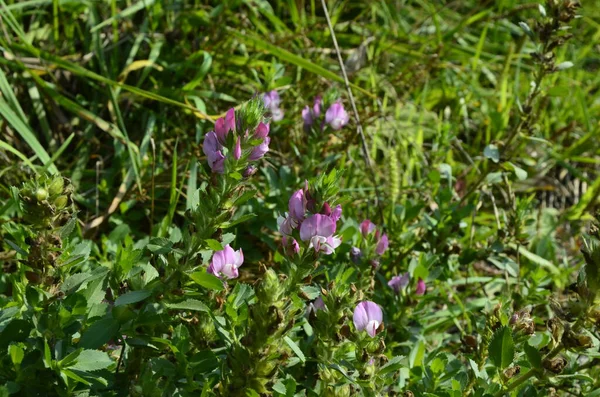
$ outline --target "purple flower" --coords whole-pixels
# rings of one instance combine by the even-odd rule
[[[277,219],[278,228],[280,233],[284,235],[291,235],[293,231],[298,225],[298,221],[294,218],[290,216],[289,217],[287,213],[286,212],[285,217],[279,216]]]
[[[300,222],[300,221],[304,220],[306,211],[307,201],[303,189],[300,189],[293,193],[289,200],[288,205],[289,215],[295,219]]]
[[[332,129],[336,130],[340,129],[348,123],[349,117],[343,106],[340,102],[334,102],[329,108],[326,112],[325,118],[325,122],[329,124]]]
[[[241,138],[238,136],[235,147],[233,152],[233,156],[235,160],[239,160],[241,156],[242,153],[241,148]]]
[[[213,255],[211,263],[207,270],[207,272],[212,274],[219,278],[233,279],[238,277],[238,268],[243,264],[244,258],[242,250],[234,251],[228,243],[222,251],[216,251]]]
[[[304,123],[304,127],[309,127],[313,124],[315,120],[314,121],[313,115],[309,106],[305,106],[305,107],[302,111],[302,116]]]
[[[415,295],[424,295],[426,291],[426,285],[424,281],[420,278],[419,277],[415,291]]]
[[[364,238],[365,238],[371,233],[374,231],[376,226],[368,219],[367,219],[362,222],[360,226],[361,232]]]
[[[235,110],[236,109],[232,108],[227,111],[225,118],[219,118],[215,123],[215,130],[218,140],[221,145],[225,145],[227,136],[230,131],[235,131]]]
[[[325,310],[326,307],[321,295],[313,302],[313,304],[315,311],[320,310]]]
[[[248,178],[256,173],[257,169],[255,165],[249,164],[243,172],[243,176],[244,178]]]
[[[388,238],[386,234],[383,234],[383,235],[379,240],[376,247],[376,251],[377,255],[383,255],[388,248],[389,244]]]
[[[263,101],[266,108],[271,112],[272,120],[275,121],[279,121],[283,118],[284,114],[283,110],[279,107],[281,100],[279,94],[274,90],[271,91],[263,95]]]
[[[265,137],[261,143],[257,146],[253,148],[251,153],[248,159],[251,161],[259,160],[261,158],[268,152],[269,148],[270,139],[269,137]]]
[[[254,136],[256,138],[265,138],[269,135],[270,128],[269,124],[266,124],[262,122],[261,121],[255,131]]]
[[[363,301],[358,304],[354,310],[353,319],[354,324],[357,331],[366,330],[371,337],[375,336],[379,327],[383,320],[383,317],[381,309],[376,303],[369,301]]]
[[[309,248],[313,247],[316,252],[322,251],[326,254],[331,254],[341,243],[341,239],[333,236],[336,230],[336,224],[330,217],[320,214],[315,214],[304,220],[300,228],[300,237],[302,241],[310,241]]]
[[[279,94],[274,90],[271,91],[263,95],[263,101],[266,108],[270,109],[279,107],[281,100]]]
[[[363,255],[361,250],[360,249],[356,247],[352,247],[350,251],[350,258],[353,263],[358,264],[359,264],[361,260]]]
[[[395,293],[399,293],[401,290],[405,289],[409,282],[410,278],[410,277],[409,272],[405,273],[401,276],[395,276],[388,282],[388,286],[392,288],[393,289]]]
[[[203,145],[203,150],[208,159],[209,165],[213,172],[220,173],[224,173],[224,160],[225,158],[221,151],[223,147],[219,142],[216,133],[213,131],[206,133]]]

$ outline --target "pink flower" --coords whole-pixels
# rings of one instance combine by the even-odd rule
[[[207,272],[221,278],[233,279],[238,277],[238,268],[243,264],[244,258],[242,250],[234,251],[228,243],[222,251],[216,251],[213,255],[211,263],[207,270]]]
[[[330,216],[333,221],[336,222],[341,218],[342,213],[342,209],[341,205],[338,204],[333,210]]]
[[[241,138],[238,136],[235,147],[233,152],[233,156],[235,160],[239,160],[241,156],[242,153],[241,148]]]
[[[358,304],[355,309],[353,315],[353,320],[356,330],[359,331],[366,330],[371,337],[375,336],[379,327],[383,320],[383,317],[381,309],[376,303],[369,301],[363,301]]]
[[[371,233],[375,230],[376,226],[369,220],[367,219],[362,222],[360,226],[361,232],[364,238],[365,238]]]
[[[269,148],[270,138],[268,137],[269,131],[269,125],[261,122],[258,126],[254,134],[254,138],[261,139],[262,137],[262,142],[257,146],[253,148],[248,159],[252,162],[261,158],[268,152]]]
[[[300,189],[293,193],[289,200],[288,205],[289,215],[298,221],[302,221],[305,217],[307,202],[303,189]]]
[[[294,238],[284,235],[282,239],[282,244],[284,248],[285,252],[288,256],[293,256],[298,253],[299,253],[300,249],[300,247],[298,243]]]
[[[419,277],[415,291],[415,295],[424,295],[426,291],[426,285],[424,281],[420,278]]]
[[[341,239],[332,235],[336,232],[336,224],[330,217],[320,214],[314,214],[303,221],[303,222],[300,228],[300,237],[302,241],[310,241],[309,248],[314,248],[316,252],[321,251],[329,255],[341,244]]]
[[[401,276],[395,276],[388,282],[388,286],[393,289],[395,293],[399,293],[402,290],[408,285],[410,278],[410,277],[409,272],[405,273]]]
[[[205,135],[205,138],[203,144],[203,150],[208,160],[209,165],[213,172],[220,173],[224,173],[224,160],[225,158],[221,151],[223,147],[219,142],[217,136],[215,132],[211,131]]]
[[[280,233],[284,235],[291,235],[294,229],[298,227],[298,221],[294,218],[290,216],[289,216],[286,212],[285,217],[279,216],[277,219],[278,228]]]
[[[336,130],[340,129],[348,123],[349,117],[343,106],[340,102],[336,102],[332,104],[326,112],[325,118],[325,122],[329,124],[332,129]]]
[[[322,98],[320,96],[316,96],[318,97],[315,97],[313,107],[313,113],[314,119],[316,119],[320,117],[321,113],[322,102]]]
[[[388,248],[389,244],[388,238],[386,234],[383,234],[383,235],[379,240],[376,247],[376,251],[377,255],[383,255]]]
[[[219,118],[215,123],[215,130],[218,140],[221,145],[225,145],[227,137],[230,131],[235,131],[235,110],[236,109],[232,108],[227,111],[225,118]]]

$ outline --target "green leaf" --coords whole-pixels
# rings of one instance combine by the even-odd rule
[[[139,302],[144,300],[151,295],[151,291],[142,290],[137,291],[132,291],[118,297],[115,302],[114,306],[121,306]]]
[[[205,271],[200,271],[189,274],[190,278],[202,287],[214,290],[219,291],[223,290],[223,283],[220,279],[213,275]]]
[[[113,318],[104,318],[95,322],[85,331],[83,333],[78,346],[88,349],[96,349],[104,345],[116,335],[120,326],[118,321]]]
[[[111,359],[105,352],[94,350],[83,350],[79,355],[77,359],[74,364],[68,367],[68,368],[85,372],[90,371],[95,371],[105,369],[109,367],[114,363]]]
[[[207,239],[205,241],[209,248],[213,250],[214,251],[221,251],[224,249],[222,245],[219,241],[212,239]]]
[[[538,369],[542,368],[542,357],[539,351],[528,343],[524,343],[524,349],[530,364],[531,364],[532,368],[534,368]]]
[[[210,313],[210,309],[203,303],[197,300],[193,299],[189,299],[178,303],[167,303],[166,305],[169,309],[184,310],[200,311]]]
[[[157,238],[152,238],[146,247],[150,251],[155,254],[166,254],[171,252],[172,248],[173,242],[165,238],[159,237],[155,237]]]
[[[24,357],[24,352],[23,350],[20,346],[13,344],[9,346],[9,352],[11,359],[11,360],[15,366],[18,366],[22,361]]]
[[[513,361],[515,352],[514,347],[514,343],[511,330],[508,326],[503,326],[494,333],[489,345],[489,357],[493,364],[500,369],[506,369]]]
[[[273,386],[272,390],[282,395],[286,395],[287,393],[286,387],[285,386],[282,382],[281,380],[278,380]]]
[[[488,144],[484,149],[483,155],[487,158],[492,160],[494,163],[498,163],[500,159],[500,155],[499,150],[497,146],[493,144]]]
[[[286,337],[285,335],[284,340],[297,356],[303,363],[306,362],[306,358],[301,350],[293,340],[287,336]]]
[[[136,3],[124,9],[118,13],[111,17],[104,20],[100,23],[94,26],[90,30],[90,32],[94,32],[106,26],[110,26],[113,22],[121,20],[130,16],[134,14],[143,9],[148,9],[153,3],[154,5],[155,0],[141,0]]]

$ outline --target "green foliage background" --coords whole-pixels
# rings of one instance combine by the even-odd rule
[[[205,324],[214,308],[198,285],[216,294],[221,286],[199,271],[195,293],[180,285],[194,302],[167,302],[169,309],[204,313],[197,336],[186,326],[174,325],[160,336],[134,339],[134,327],[125,333],[133,346],[151,345],[162,353],[131,358],[139,372],[118,375],[121,357],[112,337],[133,317],[148,314],[137,326],[151,328],[176,315],[147,304],[146,287],[165,275],[160,273],[188,227],[186,211],[196,204],[195,192],[211,179],[201,147],[202,138],[225,111],[263,92],[278,90],[286,118],[271,124],[271,149],[251,183],[257,193],[238,201],[230,229],[202,254],[204,266],[214,248],[230,241],[243,248],[246,260],[239,280],[224,304],[237,327],[249,316],[245,302],[254,302],[252,286],[264,278],[264,269],[284,263],[276,220],[287,209],[288,197],[308,180],[336,169],[345,171],[337,186],[345,213],[341,230],[345,243],[325,264],[333,267],[347,260],[350,247],[360,240],[358,225],[365,217],[384,227],[392,243],[371,285],[365,287],[386,312],[386,345],[378,374],[366,382],[341,364],[326,375],[340,388],[309,388],[317,381],[293,366],[253,387],[255,393],[328,395],[413,393],[417,395],[496,395],[511,382],[504,369],[517,364],[541,372],[541,353],[553,360],[551,319],[577,304],[572,287],[583,264],[582,236],[598,206],[600,113],[600,2],[584,0],[567,32],[573,36],[554,49],[554,64],[562,67],[538,81],[539,69],[532,56],[540,42],[526,33],[542,19],[537,1],[327,1],[366,138],[366,149],[374,164],[368,168],[321,3],[315,0],[248,1],[138,0],[124,1],[0,0],[0,259],[4,271],[0,279],[0,335],[2,392],[29,395],[73,395],[89,387],[94,393],[153,395],[228,394],[218,387],[225,353],[213,341],[216,331]],[[36,173],[59,173],[70,180],[78,220],[61,226],[62,246],[52,287],[30,292],[25,277],[31,232],[18,205],[18,190]],[[597,330],[590,325],[591,348],[569,353],[563,375],[525,379],[514,395],[550,395],[549,388],[562,395],[599,396]],[[352,118],[349,126],[321,137],[304,132],[300,112],[316,95],[339,94]],[[427,281],[427,295],[399,302],[386,285],[391,276],[407,271]],[[529,307],[539,340],[528,343],[506,328],[513,313]],[[303,363],[308,344],[288,336],[282,351]],[[114,318],[102,317],[104,290],[110,289],[119,312]],[[66,301],[48,318],[38,317],[64,296]],[[491,317],[503,327],[487,336]],[[533,102],[527,102],[535,81],[541,82]],[[53,379],[25,387],[32,376]],[[480,345],[472,350],[465,341],[473,335]],[[143,256],[147,261],[133,277],[131,273]],[[532,117],[526,128],[517,129],[526,114]],[[345,277],[336,270],[333,281]]]

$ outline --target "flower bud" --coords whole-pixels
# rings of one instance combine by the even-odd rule
[[[353,263],[358,264],[359,264],[362,258],[362,252],[359,248],[355,247],[352,247],[350,251],[350,258]]]
[[[248,165],[244,171],[243,172],[243,176],[244,178],[248,178],[256,173],[257,169],[257,167],[253,165]]]
[[[55,176],[52,181],[48,189],[50,195],[53,196],[59,195],[63,193],[64,183],[64,182],[63,178],[59,176]]]

